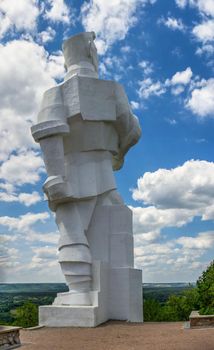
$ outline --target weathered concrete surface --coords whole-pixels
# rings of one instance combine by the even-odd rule
[[[20,346],[21,346],[19,335],[19,330],[22,328],[18,327],[4,326],[0,326],[0,350],[5,350],[14,349]]]
[[[45,328],[35,331],[21,331],[21,338],[23,345],[23,350],[66,350],[70,349],[79,350],[164,350],[214,350],[214,334],[213,329],[183,329],[184,322],[172,323],[150,323],[138,324],[114,321],[112,321],[95,328]]]
[[[214,329],[214,315],[200,315],[198,311],[192,311],[190,317],[190,328],[205,327],[213,327]],[[213,344],[213,348],[214,350],[214,346]]]

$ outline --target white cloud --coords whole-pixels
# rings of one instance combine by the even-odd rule
[[[47,3],[49,4],[50,8],[50,9],[45,11],[45,16],[48,20],[49,19],[54,22],[62,22],[68,24],[69,24],[70,20],[70,12],[68,7],[64,1],[65,0],[48,0]]]
[[[214,207],[213,203],[214,189],[214,163],[206,161],[194,160],[186,162],[181,166],[169,170],[165,169],[160,169],[154,172],[147,172],[137,181],[137,188],[133,190],[133,199],[143,202],[148,207],[130,207],[133,212],[133,222],[135,238],[135,261],[138,268],[144,268],[144,275],[147,281],[159,281],[161,270],[161,278],[162,282],[172,280],[175,275],[178,282],[180,276],[181,280],[188,280],[190,275],[193,281],[198,277],[198,270],[203,270],[207,264],[202,262],[202,257],[210,250],[214,248],[214,231],[200,232],[192,236],[187,233],[176,239],[170,239],[164,234],[163,230],[167,228],[170,233],[170,227],[183,227],[192,221],[196,217],[201,217],[201,220],[214,220]]]
[[[175,119],[165,118],[165,121],[171,125],[176,125],[177,123],[177,121]]]
[[[41,101],[41,98],[44,91],[55,84],[55,78],[58,78],[58,66],[62,67],[62,62],[55,61],[56,74],[52,68],[50,71],[50,65],[53,65],[55,55],[49,56],[47,52],[40,46],[34,42],[30,42],[25,40],[14,40],[0,46],[0,72],[1,88],[0,86],[1,109],[9,109],[16,112],[19,115],[23,115],[28,119],[32,117]]]
[[[181,19],[177,19],[173,17],[168,17],[165,19],[166,18],[161,18],[158,22],[163,24],[167,27],[172,30],[176,30],[183,31],[185,30],[185,27]]]
[[[159,96],[167,92],[167,88],[171,87],[171,92],[176,96],[180,94],[185,90],[184,86],[189,84],[193,75],[192,71],[190,67],[187,67],[186,70],[180,72],[176,72],[171,79],[166,79],[165,82],[158,81],[154,81],[151,77],[146,78],[140,81],[138,81],[138,83],[140,87],[138,91],[138,94],[140,98],[148,99],[151,96]],[[145,75],[150,74],[153,70],[152,65],[147,61],[141,61],[139,65],[145,70]]]
[[[33,193],[20,193],[18,196],[18,200],[19,198],[20,203],[22,203],[27,206],[30,206],[37,203],[42,199],[39,193],[35,191],[31,192]]]
[[[203,220],[214,220],[214,207],[213,203],[214,189],[214,182],[213,178],[214,168],[214,163],[203,161],[192,161],[185,162],[182,166],[170,170],[164,169],[160,169],[153,173],[149,172],[145,173],[143,177],[139,178],[137,184],[137,188],[133,190],[133,200],[143,201],[143,203],[149,205],[148,207],[130,207],[133,213],[134,234],[138,236],[136,244],[140,242],[145,244],[150,241],[153,242],[160,238],[160,234],[164,228],[177,227],[182,227],[193,220],[197,215]],[[202,238],[209,239],[203,233],[201,237],[199,234],[198,243]],[[184,242],[184,240],[178,242]]]
[[[130,104],[131,102],[131,107],[133,110],[138,109],[139,109],[140,105],[139,102],[135,101],[131,101]]]
[[[139,62],[139,65],[142,69],[143,67],[143,74],[146,75],[150,75],[153,71],[153,66],[150,62],[146,60],[143,60]]]
[[[41,213],[29,213],[22,215],[18,217],[1,216],[0,219],[0,225],[5,226],[10,230],[12,231],[12,230],[23,233],[23,232],[28,233],[28,232],[31,227],[32,226],[38,222],[42,222],[44,223],[49,217],[49,213],[45,212]]]
[[[188,0],[175,0],[178,7],[182,8],[186,8],[185,7],[187,4]]]
[[[138,91],[138,94],[140,98],[148,99],[151,95],[159,96],[165,93],[166,91],[164,84],[159,81],[154,82],[151,78],[147,78],[143,80],[138,82],[138,83],[140,87]]]
[[[107,1],[99,0],[93,0],[89,2],[85,1],[81,8],[82,20],[83,25],[86,31],[95,31],[97,35],[96,45],[100,54],[104,54],[109,47],[115,42],[119,40],[123,40],[126,36],[130,28],[134,26],[137,21],[136,8],[137,10],[138,5],[144,6],[147,3],[154,3],[155,0],[150,1],[146,0],[111,0]]]
[[[139,178],[137,182],[137,189],[133,189],[133,198],[136,200],[143,200],[145,204],[152,204],[164,209],[168,208],[187,209],[196,210],[202,215],[205,208],[210,206],[213,202],[214,188],[214,179],[213,175],[214,171],[214,163],[206,161],[194,160],[185,162],[182,166],[169,170],[165,169],[160,169],[153,173],[149,172],[145,173],[143,177]]]
[[[44,48],[35,43],[24,40],[14,40],[0,46],[0,98],[1,102],[0,109],[1,114],[0,127],[1,144],[0,151],[0,160],[5,160],[10,156],[11,152],[38,147],[34,142],[30,132],[30,127],[37,114],[43,93],[48,88],[56,84],[55,79],[61,78],[64,72],[62,54],[48,55]]]
[[[181,84],[185,85],[189,84],[189,83],[191,79],[193,74],[191,68],[189,67],[187,68],[186,69],[186,70],[179,72],[178,72],[175,74],[173,76],[171,80],[171,84],[174,85]]]
[[[214,116],[214,79],[212,78],[205,81],[204,79],[202,86],[198,88],[194,88],[189,99],[188,99],[186,103],[186,107],[188,108],[195,114],[201,118],[209,117],[213,118]]]
[[[153,232],[157,236],[163,228],[168,227],[183,227],[186,223],[191,222],[194,216],[194,212],[185,208],[180,210],[173,208],[164,209],[160,209],[154,206],[150,206],[148,207],[129,207],[133,212],[134,234],[147,234]]]
[[[141,268],[143,267],[144,273],[144,278],[149,281],[174,282],[194,281],[198,276],[198,270],[204,270],[208,264],[208,262],[202,263],[201,260],[205,253],[214,248],[214,231],[209,232],[203,232],[198,234],[194,237],[188,236],[183,236],[177,239],[173,239],[159,243],[160,242],[146,241],[143,234],[135,236],[135,259],[136,267]]]
[[[57,248],[54,246],[45,246],[41,247],[33,248],[32,250],[34,254],[32,258],[32,260],[28,267],[31,269],[40,269],[44,271],[45,270],[49,269],[50,272],[60,264],[58,264],[57,253]]]
[[[214,16],[214,4],[213,0],[189,0],[190,4],[190,5],[194,6],[198,8],[199,12],[208,16]]]
[[[0,161],[7,160],[11,153],[21,150],[23,151],[29,148],[37,148],[38,146],[34,142],[30,132],[30,128],[32,124],[30,121],[26,120],[24,116],[15,112],[15,101],[13,106],[12,104],[10,108],[0,108],[1,115],[0,124],[0,136],[1,140],[0,155]],[[8,100],[10,97],[8,94]],[[4,101],[1,99],[2,103]],[[11,98],[12,100],[12,95]]]
[[[175,0],[176,3],[178,7],[183,8],[185,8],[187,5],[188,4],[193,7],[196,7],[200,13],[200,14],[210,16],[214,16],[214,4],[213,0]]]
[[[30,231],[27,237],[26,236],[26,240],[30,241],[34,241],[38,243],[38,242],[43,243],[53,244],[56,245],[59,239],[59,233],[57,232],[43,232],[41,233],[37,231],[31,230]]]
[[[21,193],[17,195],[18,194],[14,193],[0,192],[0,201],[5,202],[18,202],[21,204],[23,204],[28,207],[41,201],[41,197],[38,192],[34,191],[31,193]]]
[[[32,151],[27,152],[16,155],[11,155],[9,159],[3,163],[0,167],[0,179],[16,186],[20,186],[24,184],[34,184],[40,180],[40,174],[44,172],[44,164],[42,158],[36,153]]]
[[[124,53],[129,53],[131,51],[131,47],[128,45],[123,46],[121,48],[121,52]]]
[[[182,247],[190,249],[209,249],[213,247],[214,245],[214,231],[209,231],[207,232],[203,232],[198,234],[196,237],[192,237],[184,236],[177,239],[176,242],[182,246]]]
[[[179,85],[175,87],[174,86],[171,90],[171,93],[176,96],[182,94],[180,93],[184,92],[184,86],[183,85]]]
[[[206,21],[201,24],[197,25],[193,28],[193,33],[198,40],[204,43],[206,43],[214,40],[214,19],[211,19]]]
[[[56,32],[52,27],[48,26],[47,29],[39,33],[38,36],[39,40],[44,44],[48,42],[53,41],[54,37],[55,39]]]
[[[213,55],[214,53],[214,46],[211,44],[203,44],[205,45],[201,45],[203,46],[198,48],[197,47],[196,54],[201,55],[205,53],[206,54],[209,56]]]
[[[16,1],[6,0],[1,0],[0,3],[0,36],[3,36],[9,29],[13,29],[14,26],[17,31],[27,30],[25,31],[34,30],[36,27],[36,23],[39,12],[38,4],[37,0],[20,0]]]
[[[3,282],[5,279],[5,275],[6,275],[5,271],[8,260],[8,255],[7,251],[3,245],[5,241],[4,237],[1,234],[0,236],[0,282]]]

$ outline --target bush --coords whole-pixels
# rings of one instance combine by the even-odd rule
[[[205,314],[214,314],[213,310],[214,308],[214,261],[212,261],[210,265],[208,267],[202,274],[199,278],[197,282],[197,287],[199,298],[200,313]]]
[[[153,299],[149,299],[144,302],[144,318],[145,322],[171,322],[188,320],[190,314],[192,310],[197,310],[199,306],[198,297],[199,299],[198,293],[196,288],[192,288],[185,291],[179,296],[173,295],[169,296],[168,300],[163,306],[157,301]]]
[[[159,321],[160,316],[161,312],[161,306],[159,302],[153,299],[149,299],[144,301],[144,321],[146,322],[155,321]]]
[[[26,328],[28,327],[32,327],[38,325],[38,306],[30,302],[26,302],[24,305],[14,310],[14,315],[15,320],[13,324],[13,325],[22,327]]]

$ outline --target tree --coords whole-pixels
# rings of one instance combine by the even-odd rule
[[[200,309],[201,313],[208,314],[214,314],[214,259],[211,263],[198,279],[196,284],[199,296],[199,301]]]
[[[143,309],[144,317],[144,321],[146,322],[159,321],[161,310],[161,306],[159,302],[153,299],[149,299],[144,301],[144,311]]]
[[[28,327],[32,327],[38,325],[38,306],[28,301],[24,304],[24,305],[16,309],[14,313],[14,319],[15,317],[14,325],[26,328]]]
[[[198,292],[196,288],[192,288],[182,292],[182,295],[179,296],[173,295],[170,296],[166,304],[171,310],[171,315],[174,315],[174,320],[182,321],[183,320],[188,320],[190,314],[192,310],[194,310],[198,309],[199,305],[199,299]]]

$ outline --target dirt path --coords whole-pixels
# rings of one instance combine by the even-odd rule
[[[192,330],[183,328],[184,322],[168,323],[156,323],[130,324],[123,322],[112,321],[95,328],[43,328],[31,331],[25,330],[21,330],[21,340],[23,345],[22,350],[214,350],[214,328]]]

